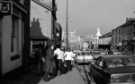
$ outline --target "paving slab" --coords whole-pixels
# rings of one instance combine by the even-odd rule
[[[47,82],[42,79],[40,80],[38,84],[85,84],[84,80],[82,78],[79,74],[78,70],[75,68],[72,69],[72,70],[65,74],[58,76],[57,77],[53,79],[48,82]]]

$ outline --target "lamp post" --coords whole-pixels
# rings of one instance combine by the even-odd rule
[[[51,39],[54,40],[55,38],[54,39],[55,29],[55,23],[57,19],[56,16],[56,9],[57,11],[56,6],[55,0],[52,0],[52,9],[51,13],[52,17],[51,18],[52,22],[51,33]]]
[[[68,2],[69,4],[68,0],[66,0],[66,49],[70,48],[69,47],[69,43],[68,36],[68,4],[69,6]]]

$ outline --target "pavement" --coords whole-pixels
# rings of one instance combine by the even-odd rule
[[[0,78],[0,84],[37,84],[42,77],[42,75],[39,75],[37,71],[36,65],[34,65],[30,66],[27,70],[23,71],[21,69],[23,68],[20,68],[12,72],[11,72]]]
[[[70,71],[62,75],[59,75],[49,81],[47,81],[47,82],[43,80],[43,75],[39,75],[37,72],[36,65],[34,65],[30,67],[30,70],[25,72],[19,71],[12,72],[11,74],[8,74],[0,79],[0,84],[86,84],[86,81],[83,80],[82,75],[80,75],[80,72],[75,68],[74,68]]]
[[[86,84],[84,80],[82,78],[80,74],[76,68],[73,68],[72,70],[65,74],[58,76],[50,81],[48,82],[47,82],[42,79],[40,80],[38,84]]]

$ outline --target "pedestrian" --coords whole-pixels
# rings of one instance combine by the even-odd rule
[[[38,63],[38,67],[39,75],[42,75],[44,72],[43,68],[44,66],[45,60],[45,56],[43,52],[44,52],[44,45],[42,44],[40,44],[39,53],[39,57],[38,61],[39,59]]]
[[[71,57],[71,64],[73,67],[74,63],[74,59],[76,55],[73,51],[73,50],[70,51]]]
[[[66,63],[67,71],[71,70],[72,69],[71,60],[73,60],[73,53],[68,49],[69,50],[64,53],[64,58]]]
[[[43,45],[42,50],[41,56],[42,54],[41,59],[41,63],[42,67],[41,67],[43,75],[45,72],[46,59],[47,54],[46,53],[47,47]]]
[[[38,48],[36,52],[36,57],[37,69],[37,74],[40,75],[42,74],[42,60],[41,62],[42,54],[42,45],[41,42],[38,46]]]
[[[54,54],[56,57],[56,71],[59,72],[60,75],[62,72],[62,68],[63,68],[62,64],[64,55],[64,50],[63,52],[60,48],[56,48],[56,50],[54,50]]]
[[[56,75],[55,70],[56,65],[55,67],[54,54],[54,45],[52,41],[50,40],[48,40],[46,48],[46,52],[45,61],[46,59],[44,70],[45,68],[45,73],[43,77],[44,80],[47,81],[54,77]]]

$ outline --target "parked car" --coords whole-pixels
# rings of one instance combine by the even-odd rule
[[[75,60],[75,62],[79,64],[84,64],[92,62],[94,58],[91,54],[90,51],[78,51],[80,52],[76,52],[77,57],[76,55]]]
[[[113,54],[116,55],[121,55],[122,53],[118,51],[114,51]]]

